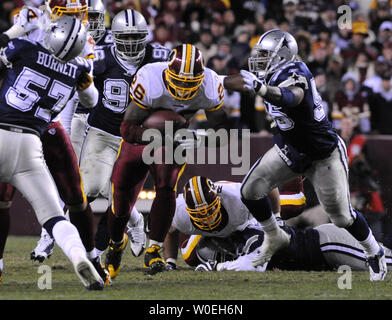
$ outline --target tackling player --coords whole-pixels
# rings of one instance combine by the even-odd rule
[[[170,51],[163,46],[147,44],[148,26],[144,16],[135,10],[130,9],[119,12],[113,19],[111,29],[114,45],[99,48],[99,60],[94,61],[94,81],[100,94],[97,106],[90,111],[88,118],[88,129],[80,155],[80,167],[86,194],[90,202],[94,200],[100,195],[109,200],[111,196],[110,191],[110,182],[113,166],[116,160],[121,141],[120,126],[130,99],[130,87],[135,74],[144,65],[155,62],[166,61]],[[146,236],[144,230],[144,216],[133,209],[130,218],[130,228],[126,231],[129,235],[130,245],[132,254],[137,257],[141,255],[146,245]],[[105,235],[107,231],[107,212],[100,219],[96,241],[96,245],[100,252],[106,249],[109,239]],[[116,275],[113,268],[109,266],[110,274],[112,278]],[[129,236],[125,235],[125,246]]]
[[[73,264],[76,273],[86,288],[93,290],[101,290],[105,284],[86,255],[86,251],[76,228],[65,218],[58,199],[56,186],[44,160],[41,137],[54,117],[61,111],[77,89],[82,103],[87,107],[94,107],[98,98],[98,93],[89,74],[91,67],[85,60],[77,57],[85,45],[87,33],[82,23],[74,17],[62,17],[49,26],[48,30],[44,35],[43,44],[25,39],[15,39],[9,42],[7,47],[0,49],[0,68],[7,68],[0,92],[0,118],[1,162],[0,180],[13,185],[20,191],[33,207],[39,222],[56,241],[60,247]]]
[[[251,72],[242,70],[243,81],[250,90],[264,98],[268,112],[277,124],[278,132],[274,137],[275,145],[262,157],[256,162],[242,182],[241,192],[242,200],[252,214],[263,226],[265,240],[252,261],[253,266],[264,265],[276,251],[289,245],[291,237],[279,228],[275,218],[272,214],[267,195],[273,188],[302,175],[311,181],[321,205],[335,225],[346,229],[363,247],[369,267],[371,281],[382,281],[387,273],[384,250],[377,242],[362,214],[351,207],[348,178],[347,154],[345,144],[332,128],[321,102],[321,98],[316,88],[314,77],[304,63],[296,60],[298,49],[296,41],[292,35],[281,30],[273,29],[262,35],[253,49],[255,55],[249,58],[249,68]]]
[[[176,238],[178,230],[192,236],[185,240],[181,248],[182,256],[187,264],[194,267],[196,271],[222,271],[226,270],[243,271],[260,271],[271,270],[275,268],[282,270],[302,270],[307,271],[336,270],[342,265],[348,265],[353,270],[368,270],[365,253],[356,239],[346,230],[330,223],[321,225],[314,228],[298,229],[286,226],[283,221],[278,219],[278,223],[280,228],[291,235],[289,246],[278,251],[274,254],[269,262],[262,266],[253,267],[250,262],[257,253],[257,248],[263,243],[264,233],[260,224],[255,220],[241,200],[240,183],[218,182],[214,183],[205,177],[192,177],[184,187],[184,193],[177,196],[177,207],[171,229],[165,241],[165,255],[168,266],[174,269],[178,250],[178,242]],[[392,269],[392,251],[384,246],[388,268]],[[205,200],[205,204],[197,206],[197,192]],[[282,202],[282,216],[285,216],[286,205]],[[289,196],[293,201],[298,197],[293,194]]]
[[[61,200],[66,204],[71,222],[77,227],[90,259],[107,285],[111,284],[109,276],[101,266],[99,258],[96,253],[94,246],[93,223],[93,215],[84,192],[77,159],[68,135],[58,119],[52,119],[46,130],[41,136],[45,160],[57,186]],[[4,34],[6,38],[11,39],[21,36],[42,43],[46,28],[50,22],[67,15],[76,17],[85,24],[87,23],[87,5],[85,0],[48,0],[41,8],[29,7],[24,7],[16,18],[15,24],[8,30]],[[41,261],[52,254],[55,243],[43,227],[37,247],[31,253],[31,259]],[[89,34],[81,55],[89,59],[94,57],[93,51],[94,41]],[[9,209],[12,199],[5,197],[11,193],[9,192],[0,197],[7,206],[5,214],[9,214]],[[90,78],[92,73],[92,63],[90,63]],[[73,103],[74,96],[68,103]],[[88,83],[89,78],[85,78]]]
[[[188,235],[194,235],[184,250],[182,248],[184,260],[189,264],[194,265],[191,260],[194,255],[193,252],[204,247],[203,243],[221,243],[220,247],[225,247],[226,253],[221,256],[222,260],[227,255],[227,259],[237,257],[246,248],[246,252],[251,252],[262,244],[254,235],[259,235],[262,229],[260,225],[240,200],[240,183],[221,181],[213,183],[210,179],[196,175],[185,184],[183,194],[178,195],[176,202],[176,210],[170,230],[165,240],[165,259],[169,268],[175,268],[178,249],[178,242],[179,232]],[[275,189],[269,195],[273,208],[274,215],[278,217],[283,216],[297,216],[304,210],[306,200],[303,191],[302,180],[297,179],[291,183],[290,192],[286,193],[283,202],[280,198],[279,190]],[[196,264],[203,262],[208,262],[204,259]]]
[[[169,62],[160,62],[144,65],[136,74],[132,83],[130,93],[132,99],[125,113],[124,119],[121,125],[121,133],[123,140],[118,157],[113,169],[112,179],[113,201],[108,220],[109,233],[111,238],[110,249],[106,258],[106,266],[112,265],[114,270],[119,270],[122,252],[125,242],[123,235],[129,216],[129,210],[134,207],[138,195],[149,172],[154,179],[156,196],[153,202],[149,216],[149,244],[145,254],[143,267],[147,273],[152,274],[163,271],[165,266],[164,262],[159,253],[175,212],[176,200],[176,184],[185,165],[175,163],[159,163],[146,164],[143,160],[143,151],[147,142],[142,140],[143,133],[146,129],[142,125],[145,119],[156,110],[165,109],[174,111],[189,119],[198,109],[204,109],[208,120],[216,128],[223,126],[227,118],[225,113],[221,107],[223,102],[223,86],[219,77],[213,70],[204,67],[201,52],[191,44],[183,44],[173,49],[169,56]],[[166,149],[165,145],[156,152],[162,154],[164,160]]]

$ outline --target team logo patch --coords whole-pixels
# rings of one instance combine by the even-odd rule
[[[55,135],[56,133],[56,129],[54,128],[52,128],[48,130],[48,133],[52,135]]]

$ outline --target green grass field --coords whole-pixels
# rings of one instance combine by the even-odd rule
[[[352,289],[343,290],[338,288],[338,278],[343,275],[336,272],[289,272],[276,270],[263,273],[243,272],[195,272],[182,262],[179,263],[179,270],[150,276],[144,275],[141,269],[142,257],[135,259],[127,248],[123,258],[123,266],[121,272],[113,282],[112,286],[99,292],[90,292],[85,290],[74,272],[72,266],[60,249],[56,245],[54,255],[42,264],[31,261],[29,257],[31,251],[39,237],[18,237],[12,236],[8,238],[4,259],[3,281],[0,285],[0,300],[177,300],[306,300],[388,300],[392,298],[391,280],[392,274],[387,276],[387,280],[379,283],[370,283],[368,272],[352,272]],[[44,264],[49,266],[52,273],[52,289],[39,289],[39,278],[44,275],[38,272],[38,268]]]

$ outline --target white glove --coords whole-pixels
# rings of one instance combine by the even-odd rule
[[[174,137],[174,142],[177,142],[184,150],[195,149],[199,148],[201,145],[202,141],[201,136],[197,134],[194,130],[186,129],[181,129],[182,133],[184,133],[184,131],[182,130],[187,130],[187,134],[186,134],[176,133]],[[190,135],[191,136],[193,137],[191,139]]]
[[[241,256],[239,256],[236,260],[223,262],[224,263],[218,263],[216,267],[217,272],[218,271],[230,270],[237,271],[251,271],[264,272],[266,269],[268,262],[261,266],[255,267],[252,266],[251,263],[253,257],[255,253],[255,251],[252,252],[252,253]]]
[[[248,90],[256,93],[263,97],[266,94],[267,90],[267,86],[266,86],[264,81],[257,78],[256,75],[251,72],[245,70],[241,70],[240,73],[242,75],[244,83],[244,88]]]

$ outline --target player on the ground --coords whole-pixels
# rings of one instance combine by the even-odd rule
[[[193,235],[185,249],[181,248],[185,260],[189,265],[193,263],[195,249],[205,247],[201,244],[213,243],[222,244],[226,251],[227,259],[233,259],[243,252],[243,248],[250,252],[262,244],[255,235],[258,236],[262,230],[259,224],[246,207],[240,200],[240,188],[241,184],[228,181],[219,181],[214,183],[206,177],[194,176],[185,184],[183,194],[179,194],[176,201],[176,210],[170,230],[165,240],[165,258],[168,268],[175,268],[178,249],[178,239],[182,234]],[[291,192],[285,195],[285,200],[281,201],[279,192],[277,189],[270,193],[269,197],[273,206],[274,215],[278,217],[299,214],[303,211],[306,200],[302,190],[302,181],[298,179],[292,183]],[[220,257],[224,258],[225,254]]]
[[[254,56],[249,58],[249,68],[251,72],[241,71],[244,81],[249,89],[264,98],[269,113],[276,123],[279,131],[274,137],[275,145],[261,158],[253,166],[243,181],[241,190],[242,200],[252,214],[262,224],[265,235],[265,240],[252,262],[253,266],[259,266],[268,261],[276,251],[290,244],[290,236],[279,228],[275,218],[272,214],[267,195],[274,188],[301,175],[305,176],[313,185],[321,205],[335,225],[346,229],[362,245],[369,264],[370,277],[371,281],[379,281],[384,279],[387,272],[383,247],[378,244],[362,214],[352,208],[350,201],[347,164],[347,155],[345,145],[341,138],[334,132],[321,103],[321,98],[316,88],[313,76],[305,64],[295,59],[298,49],[296,41],[289,33],[277,29],[265,32],[254,47]]]
[[[94,249],[93,218],[91,209],[84,192],[76,156],[67,133],[57,119],[53,119],[41,137],[45,160],[57,186],[61,200],[65,203],[68,210],[71,222],[77,227],[90,259],[108,286],[110,282],[109,276],[102,267]],[[41,8],[31,7],[24,7],[16,18],[15,24],[8,30],[4,34],[7,39],[23,36],[28,39],[39,42],[43,41],[46,28],[50,22],[64,16],[74,16],[85,24],[87,23],[87,6],[84,0],[48,0]],[[31,253],[31,259],[41,261],[53,253],[54,241],[43,227],[37,246]],[[94,58],[93,48],[94,44],[92,37],[88,34],[81,56],[90,59]],[[12,202],[3,194],[0,198],[8,204]],[[92,73],[92,63],[90,63],[90,76]],[[72,103],[73,98],[67,103]]]
[[[87,107],[94,107],[98,98],[98,93],[89,74],[91,66],[83,59],[77,58],[86,43],[86,31],[82,23],[74,17],[63,17],[50,25],[44,37],[43,44],[25,39],[16,39],[9,41],[8,46],[0,50],[0,67],[7,69],[0,91],[0,140],[1,152],[0,181],[10,183],[20,191],[33,207],[39,222],[56,241],[66,255],[71,261],[79,278],[87,289],[100,290],[104,287],[103,281],[86,255],[86,251],[77,230],[64,216],[58,199],[56,186],[44,160],[40,137],[45,131],[52,120],[64,107],[73,94],[77,90],[82,103]]]
[[[368,270],[365,255],[361,245],[349,232],[330,223],[321,225],[314,228],[299,229],[286,226],[283,220],[278,219],[279,227],[291,235],[289,246],[278,251],[274,254],[269,262],[262,266],[253,267],[250,262],[257,253],[257,249],[263,241],[264,233],[261,226],[250,213],[246,207],[241,201],[240,183],[217,182],[213,183],[206,178],[200,177],[194,177],[184,186],[184,194],[180,194],[177,198],[177,207],[171,229],[165,242],[165,254],[167,265],[174,270],[178,248],[177,233],[181,231],[191,236],[184,241],[181,247],[181,254],[187,264],[193,267],[198,271],[222,271],[226,270],[243,271],[257,271],[261,272],[277,268],[281,270],[303,270],[307,271],[336,270],[342,265],[348,265],[354,270]],[[384,246],[388,268],[392,270],[392,251]],[[197,192],[206,200],[204,205],[194,210]],[[287,208],[283,200],[281,209],[282,215],[287,216],[284,212]],[[295,202],[296,195],[292,194],[288,196]],[[299,211],[303,209],[298,205]],[[219,206],[220,210],[216,211]]]
[[[147,64],[167,60],[170,51],[163,46],[147,44],[148,26],[144,16],[137,11],[132,9],[120,11],[113,19],[111,29],[114,45],[101,47],[100,52],[100,59],[94,62],[94,81],[100,94],[97,106],[90,111],[87,121],[88,129],[80,155],[80,166],[86,195],[90,202],[101,196],[109,200],[111,196],[111,178],[113,166],[116,160],[121,141],[120,126],[130,99],[129,93],[132,80],[138,69]],[[141,255],[146,245],[146,236],[144,230],[144,216],[133,209],[130,219],[130,228],[126,229],[129,236],[131,252],[136,257]],[[96,245],[101,252],[106,249],[109,240],[107,236],[107,211],[101,218],[96,239]],[[115,273],[111,269],[111,276]]]
[[[174,162],[170,163],[158,163],[146,164],[143,159],[143,151],[148,142],[142,140],[143,133],[146,129],[142,124],[149,115],[160,109],[172,110],[188,119],[199,109],[204,109],[208,120],[216,128],[224,125],[227,117],[221,106],[223,102],[223,87],[220,79],[214,71],[204,67],[201,52],[191,44],[183,44],[173,49],[169,56],[169,62],[159,62],[145,65],[137,72],[132,83],[130,93],[132,100],[127,109],[121,127],[121,133],[124,140],[121,145],[119,154],[113,169],[112,179],[113,201],[108,220],[109,233],[111,238],[110,248],[106,261],[106,266],[112,265],[114,271],[119,270],[122,250],[124,243],[123,235],[129,216],[129,210],[134,207],[138,195],[149,172],[154,180],[156,196],[153,202],[149,216],[149,243],[145,254],[143,267],[147,273],[153,274],[164,270],[165,264],[159,253],[175,212],[176,200],[176,184],[186,164]],[[171,151],[163,146],[155,151],[155,156],[161,155],[165,160],[165,152]],[[180,140],[175,143],[181,144],[184,140]]]

